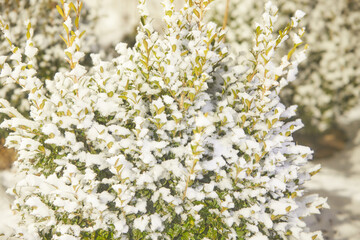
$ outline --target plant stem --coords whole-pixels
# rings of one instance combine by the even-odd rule
[[[224,16],[222,29],[225,29],[227,25],[228,19],[229,8],[230,0],[227,0],[225,12]]]

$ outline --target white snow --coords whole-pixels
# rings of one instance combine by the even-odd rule
[[[2,68],[1,72],[0,77],[4,77],[9,75],[10,73],[11,75],[11,70],[10,66],[6,63],[5,63]]]
[[[165,103],[165,104],[169,105],[173,103],[174,102],[174,98],[171,97],[167,95],[165,95],[162,97]]]
[[[37,54],[38,50],[37,48],[33,47],[28,44],[27,45],[25,49],[25,55],[30,58],[32,58]]]
[[[298,37],[300,36],[295,33],[293,36],[293,38],[294,44],[298,44],[302,43],[302,41],[300,37]]]
[[[4,64],[5,60],[6,62],[7,57],[8,56],[0,56],[0,65]]]
[[[314,230],[322,230],[324,235],[327,239],[340,240],[358,240],[360,235],[360,163],[359,159],[360,153],[360,146],[359,144],[355,146],[337,154],[330,158],[321,160],[322,168],[320,172],[314,176],[311,181],[306,184],[306,186],[311,193],[318,193],[323,197],[328,197],[328,204],[330,205],[330,209],[322,210],[321,215],[312,216],[307,219],[308,225]]]
[[[163,226],[162,221],[159,215],[160,214],[154,214],[150,216],[151,220],[151,229],[154,231],[163,229]]]
[[[149,217],[147,216],[142,216],[144,217],[136,218],[134,221],[134,227],[140,230],[141,231],[145,231],[146,228],[149,222]]]
[[[305,12],[301,11],[302,10],[297,10],[295,13],[295,17],[296,19],[300,19],[304,17],[306,15]]]

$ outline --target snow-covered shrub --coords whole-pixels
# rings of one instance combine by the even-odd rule
[[[283,91],[282,96],[287,105],[295,104],[299,105],[299,113],[309,131],[324,131],[337,124],[339,117],[359,103],[360,71],[358,63],[360,59],[359,27],[360,21],[360,5],[358,1],[318,0],[273,0],[279,7],[279,26],[285,25],[290,15],[297,9],[301,9],[307,13],[302,22],[308,32],[304,37],[304,41],[310,45],[307,62],[299,70],[298,80]],[[255,23],[259,19],[266,0],[255,1],[251,0],[230,0],[227,41],[233,46],[233,50],[247,53],[252,44],[251,32]],[[226,1],[217,1],[211,15],[217,23],[222,23],[226,5]]]
[[[166,27],[162,36],[154,30],[144,0],[140,0],[139,6],[141,21],[134,48],[129,48],[122,42],[115,47],[120,56],[105,62],[96,54],[92,55],[94,66],[86,69],[80,62],[84,55],[81,51],[83,32],[70,16],[70,11],[80,16],[81,2],[65,1],[60,11],[64,18],[64,38],[67,46],[64,51],[69,67],[68,71],[57,72],[52,80],[45,80],[46,90],[33,65],[37,50],[32,39],[32,30],[29,22],[25,51],[19,49],[9,41],[12,54],[1,63],[3,76],[17,83],[29,93],[30,117],[24,117],[4,99],[0,100],[0,111],[9,115],[10,119],[3,122],[0,127],[14,130],[7,139],[7,146],[16,148],[20,159],[14,164],[25,176],[10,192],[15,195],[14,209],[23,217],[16,230],[16,236],[25,239],[246,239],[322,239],[320,232],[310,233],[302,219],[312,213],[319,213],[319,208],[326,206],[325,200],[315,195],[305,197],[302,185],[320,168],[307,169],[306,164],[313,154],[309,148],[295,145],[291,134],[302,126],[301,120],[289,121],[296,111],[294,106],[287,108],[281,103],[278,95],[282,87],[295,78],[297,66],[304,58],[304,50],[292,51],[283,57],[280,65],[275,64],[275,53],[293,29],[298,29],[300,36],[305,31],[297,27],[303,13],[298,11],[279,35],[273,34],[273,25],[276,21],[276,7],[268,3],[261,23],[256,28],[253,65],[250,69],[230,62],[223,40],[226,33],[214,24],[203,19],[211,0],[187,0],[183,8],[176,12],[171,0],[164,1],[164,20]],[[1,27],[5,37],[9,37],[8,27],[1,21]]]

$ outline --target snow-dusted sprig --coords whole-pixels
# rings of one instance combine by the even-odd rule
[[[319,213],[318,208],[327,207],[325,199],[314,196],[310,197],[316,200],[306,208],[302,208],[307,198],[302,199],[304,191],[301,185],[312,175],[318,171],[319,166],[309,171],[305,169],[305,164],[311,157],[312,151],[308,148],[296,145],[291,137],[292,133],[303,126],[300,120],[292,121],[287,120],[295,115],[296,106],[287,108],[280,102],[279,93],[282,88],[295,79],[298,64],[305,59],[304,50],[296,51],[302,42],[300,38],[304,33],[304,29],[300,29],[294,40],[294,46],[289,53],[281,58],[281,62],[277,63],[276,53],[281,44],[288,39],[290,34],[304,15],[303,12],[298,11],[287,26],[277,36],[273,33],[278,11],[274,5],[266,3],[262,24],[257,24],[253,53],[252,67],[248,72],[244,82],[235,79],[228,81],[234,84],[224,86],[226,94],[223,102],[219,103],[218,110],[223,132],[227,138],[231,139],[225,148],[230,149],[225,157],[233,164],[229,171],[232,176],[232,181],[235,185],[233,189],[234,193],[230,195],[233,199],[240,198],[246,207],[232,212],[232,216],[242,216],[246,224],[247,236],[257,238],[264,237],[286,239],[291,236],[297,239],[322,239],[320,232],[311,233],[304,229],[304,224],[300,219],[312,213]],[[226,108],[226,104],[232,106],[232,108]],[[236,189],[241,190],[241,194],[237,193]]]

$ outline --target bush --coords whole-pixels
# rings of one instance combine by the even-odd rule
[[[299,104],[299,112],[308,132],[322,132],[340,124],[339,117],[359,104],[359,92],[360,80],[359,68],[356,59],[360,59],[358,35],[360,18],[359,17],[360,4],[356,1],[342,1],[332,0],[328,1],[298,0],[291,1],[281,0],[274,1],[279,7],[279,26],[285,26],[289,16],[297,9],[301,9],[309,14],[301,21],[308,31],[303,40],[310,45],[307,64],[300,66],[298,80],[282,92],[281,96],[286,105]],[[232,50],[245,52],[245,57],[252,45],[252,38],[250,34],[254,24],[260,17],[265,1],[239,0],[231,0],[228,22],[229,29],[226,40],[233,46]],[[212,18],[218,23],[222,23],[226,1],[217,1],[211,14]]]
[[[1,75],[19,84],[28,94],[30,117],[24,117],[4,99],[0,99],[1,111],[11,117],[0,125],[12,130],[5,144],[18,150],[19,158],[15,165],[26,176],[10,191],[15,195],[14,209],[23,217],[14,235],[26,239],[226,239],[322,239],[320,232],[310,233],[301,218],[319,212],[319,208],[327,206],[325,200],[315,195],[304,197],[303,183],[319,170],[319,166],[309,169],[305,166],[312,153],[309,148],[295,145],[291,134],[302,126],[301,120],[290,121],[297,107],[286,108],[281,102],[278,95],[282,87],[295,78],[297,66],[304,58],[304,50],[293,49],[276,64],[275,54],[280,46],[297,26],[304,13],[299,10],[279,35],[273,36],[273,25],[276,21],[276,7],[268,3],[263,17],[264,23],[257,26],[253,54],[252,69],[230,62],[224,42],[225,32],[212,23],[203,19],[211,1],[188,1],[180,11],[175,10],[171,0],[164,2],[164,20],[166,27],[162,36],[154,30],[144,0],[140,0],[139,6],[141,21],[134,48],[129,48],[122,42],[115,47],[120,56],[105,62],[97,54],[92,54],[93,66],[86,69],[80,62],[84,55],[81,51],[83,32],[71,16],[79,17],[83,2],[64,1],[58,12],[64,17],[65,56],[69,66],[68,70],[57,72],[52,80],[42,80],[32,66],[37,51],[32,40],[31,24],[27,24],[27,41],[24,54],[9,40],[12,54],[1,63]],[[9,37],[8,25],[0,22],[5,37]],[[304,29],[298,29],[298,37],[303,35]]]

